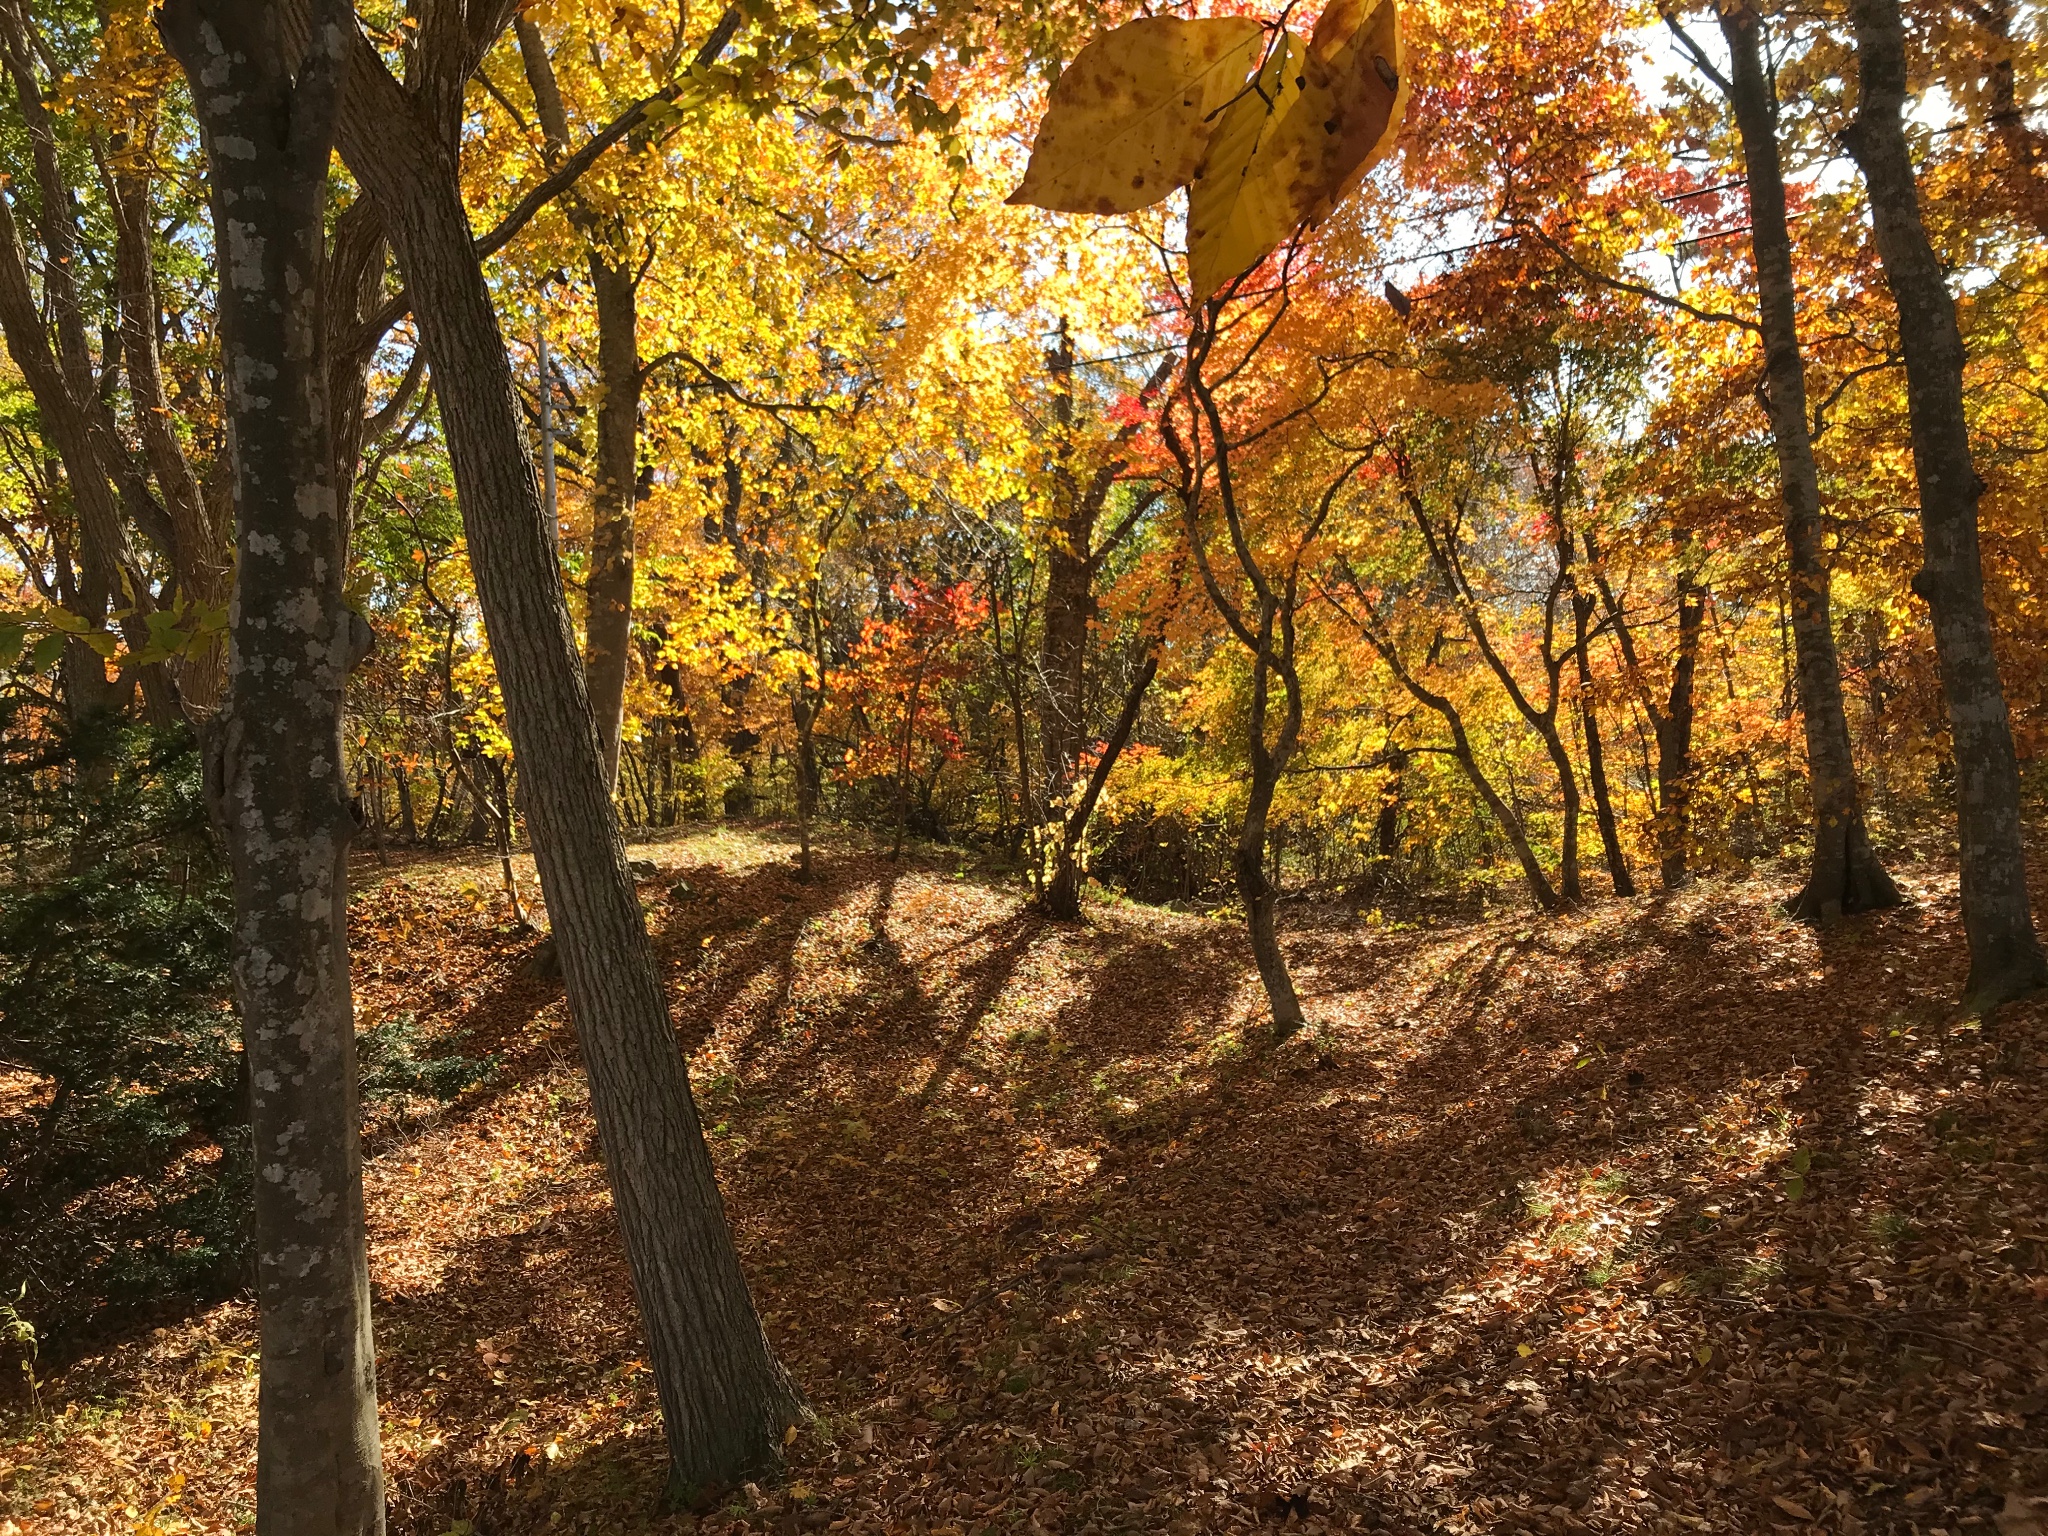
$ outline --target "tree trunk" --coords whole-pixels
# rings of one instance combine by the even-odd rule
[[[400,831],[408,845],[416,844],[420,839],[411,789],[411,777],[404,762],[401,758],[393,763],[394,780],[400,812]]]
[[[1658,748],[1657,770],[1658,800],[1657,833],[1662,888],[1668,893],[1686,883],[1690,833],[1689,814],[1692,769],[1691,750],[1694,716],[1694,681],[1706,593],[1682,575],[1678,601],[1678,639],[1668,700],[1653,720]]]
[[[909,805],[910,773],[915,729],[920,708],[922,687],[926,665],[925,658],[921,657],[912,685],[906,707],[906,717],[896,776],[897,782],[897,811],[893,842],[889,858],[893,861],[900,858],[906,835]]]
[[[1773,433],[1782,493],[1798,698],[1803,717],[1815,829],[1810,877],[1788,909],[1803,920],[1827,923],[1846,914],[1899,904],[1900,894],[1868,843],[1855,771],[1830,610],[1830,573],[1821,524],[1818,478],[1812,451],[1792,256],[1777,130],[1777,105],[1762,60],[1761,19],[1751,0],[1739,0],[1721,13],[1720,24],[1731,55],[1730,99],[1742,141],[1748,184],[1765,375],[1760,393]]]
[[[1983,486],[1974,469],[1963,390],[1964,349],[1945,275],[1925,233],[1901,113],[1908,88],[1904,36],[1897,0],[1851,0],[1860,78],[1860,108],[1844,140],[1861,168],[1868,188],[1875,241],[1898,312],[1923,538],[1923,565],[1911,586],[1930,606],[1957,771],[1962,911],[1972,961],[1965,995],[1973,1006],[1994,1005],[2048,984],[2048,963],[2032,924],[2024,858],[2018,769],[1984,595],[1977,508]]]
[[[598,326],[598,391],[591,564],[586,583],[587,602],[585,666],[599,732],[608,785],[616,782],[623,720],[623,700],[630,659],[635,551],[634,502],[641,384],[637,351],[637,292],[632,270],[613,266],[593,250],[589,262]]]
[[[1586,746],[1587,770],[1595,805],[1597,824],[1615,895],[1630,898],[1638,894],[1621,845],[1605,764],[1590,661],[1590,620],[1594,607],[1594,597],[1575,590],[1571,593],[1578,681],[1578,698]]]
[[[1069,790],[1077,776],[1083,726],[1086,643],[1093,602],[1091,552],[1095,505],[1081,491],[1073,471],[1075,410],[1074,385],[1075,352],[1065,319],[1059,325],[1057,346],[1048,358],[1052,380],[1052,414],[1059,439],[1055,445],[1055,491],[1057,515],[1048,532],[1046,556],[1047,583],[1040,651],[1040,732],[1047,808],[1051,809]]]
[[[821,778],[815,739],[816,707],[806,684],[800,677],[792,689],[791,706],[796,742],[793,765],[796,784],[796,805],[800,843],[799,878],[807,883],[813,879],[812,829],[819,803]]]
[[[190,78],[207,156],[218,253],[222,358],[233,436],[237,558],[226,707],[209,728],[208,793],[230,854],[235,892],[234,974],[250,1076],[261,1349],[256,1502],[259,1533],[381,1533],[385,1518],[361,1184],[358,1082],[346,928],[346,852],[352,829],[340,736],[346,675],[369,647],[369,627],[344,604],[345,523],[335,490],[324,353],[319,334],[326,192],[338,97],[355,33],[352,6],[318,0],[296,71],[274,10],[243,0],[168,0],[157,14],[166,42]]]
[[[1263,744],[1267,713],[1264,657],[1255,661],[1254,695],[1251,719],[1251,771],[1246,808],[1234,860],[1235,884],[1246,911],[1248,935],[1255,962],[1272,1013],[1274,1043],[1285,1041],[1307,1023],[1277,933],[1276,910],[1278,893],[1266,869],[1266,845],[1270,809],[1285,760]]]
[[[1159,656],[1156,650],[1149,654],[1126,696],[1125,703],[1080,801],[1067,815],[1054,873],[1043,898],[1046,915],[1060,921],[1078,921],[1081,915],[1079,901],[1083,871],[1081,849],[1090,817],[1116,761],[1134,729],[1144,697],[1158,670]]]
[[[528,800],[533,846],[591,1085],[592,1102],[663,1409],[675,1493],[772,1463],[800,1401],[771,1349],[745,1285],[610,801],[600,743],[563,594],[559,565],[521,425],[509,360],[466,217],[455,153],[460,87],[474,61],[428,61],[416,92],[397,85],[367,40],[357,40],[340,143],[349,167],[381,207],[437,379],[463,381],[441,391],[442,418],[486,627]],[[458,82],[436,95],[434,80]]]

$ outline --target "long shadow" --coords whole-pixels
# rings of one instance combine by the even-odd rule
[[[1978,1380],[1986,1410],[1933,1432],[1968,1354],[1943,1316],[1888,1313],[1843,1288],[1851,1267],[2002,1318],[2022,1297],[1980,1297],[1938,1261],[1961,1241],[1995,1242],[2000,1210],[1980,1193],[1924,1232],[1868,1247],[1869,1210],[1973,1162],[2019,1111],[1990,1092],[2039,1094],[2042,1009],[2016,1010],[1992,1042],[1930,1030],[1941,1010],[1886,990],[1885,967],[1946,980],[1954,934],[1922,912],[1880,915],[1818,943],[1818,965],[1761,957],[1769,916],[1756,890],[1607,906],[1575,926],[1516,918],[1360,940],[1334,927],[1290,935],[1289,952],[1322,971],[1379,968],[1378,1016],[1261,1055],[1234,1026],[1249,983],[1236,933],[1220,925],[1098,912],[1087,931],[1046,931],[1000,900],[946,928],[910,930],[899,908],[928,876],[856,856],[786,903],[775,871],[694,875],[719,900],[666,923],[682,1030],[714,1030],[739,1082],[719,1168],[753,1287],[778,1346],[839,1442],[794,1450],[813,1514],[871,1531],[976,1525],[959,1503],[1007,1487],[1011,1512],[1055,1531],[1221,1530],[1256,1515],[1385,1529],[1656,1530],[1650,1511],[1693,1511],[1721,1530],[1769,1530],[1816,1480],[1854,1490],[1866,1530],[1902,1533],[1981,1497],[1994,1453],[2028,1444],[2027,1370]],[[379,1300],[390,1415],[432,1417],[445,1436],[393,1478],[398,1532],[528,1531],[651,1491],[661,1465],[626,1278],[601,1185],[592,1180],[518,1231],[461,1244],[437,1289]],[[853,902],[882,943],[815,962],[852,965],[861,984],[784,1029],[781,1003],[801,976],[794,934],[762,913],[843,914]],[[1878,1150],[1861,1122],[1873,1081],[1930,1072],[1960,1110]],[[1760,1102],[1784,1107],[1757,1130],[1811,1155],[1805,1167],[1725,1174],[1703,1143]],[[1602,1249],[1538,1203],[1593,1197],[1632,1210],[1628,1243]],[[553,1469],[515,1460],[589,1404],[604,1404]],[[798,1528],[794,1494],[764,1489],[754,1529]],[[1041,1477],[1012,1453],[1034,1445],[1062,1465]],[[716,965],[681,974],[714,929]],[[765,975],[767,1002],[738,1007]]]

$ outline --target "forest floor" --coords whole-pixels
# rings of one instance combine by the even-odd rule
[[[2008,1007],[1988,1025],[1953,1012],[1964,966],[1952,871],[1906,868],[1911,905],[1819,936],[1776,916],[1781,880],[1705,881],[1674,899],[1608,900],[1550,922],[1520,912],[1404,925],[1397,915],[1285,906],[1287,944],[1316,1028],[1276,1051],[1258,1049],[1258,987],[1234,922],[1098,900],[1083,927],[1032,918],[1019,891],[930,851],[897,865],[849,844],[826,845],[815,885],[798,884],[779,834],[722,829],[633,849],[660,869],[642,882],[746,1266],[772,1336],[816,1413],[790,1440],[787,1469],[689,1514],[658,1516],[663,1441],[559,984],[521,974],[531,939],[506,926],[489,859],[360,865],[354,919],[364,1023],[408,1010],[498,1071],[445,1109],[375,1127],[365,1145],[379,1365],[394,1532],[412,1536],[561,1532],[1137,1533],[1226,1531],[2039,1533],[2022,1506],[2048,1479],[2048,1004]],[[246,1530],[253,1504],[254,1314],[231,1302],[110,1342],[43,1383],[41,1412],[0,1417],[0,1534]]]

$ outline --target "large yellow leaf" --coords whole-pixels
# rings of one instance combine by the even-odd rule
[[[1191,297],[1198,303],[1275,248],[1301,220],[1285,182],[1267,173],[1272,148],[1302,96],[1305,83],[1303,46],[1292,34],[1283,32],[1274,44],[1253,85],[1223,112],[1190,188],[1188,220]]]
[[[1190,283],[1193,299],[1201,301],[1264,258],[1304,223],[1322,220],[1393,143],[1406,107],[1407,90],[1396,0],[1330,0],[1306,49],[1286,36],[1261,71],[1262,91],[1242,98],[1222,116],[1191,191],[1189,217]]]
[[[1023,181],[1008,201],[1068,212],[1125,213],[1153,204],[1190,180],[1209,142],[1217,110],[1241,90],[1257,56],[1263,28],[1255,20],[1239,17],[1193,20],[1156,16],[1132,21],[1085,45],[1054,85]]]

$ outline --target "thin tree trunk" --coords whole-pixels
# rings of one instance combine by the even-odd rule
[[[598,324],[598,392],[591,562],[586,584],[587,604],[585,663],[608,784],[616,784],[623,719],[623,700],[630,660],[635,562],[634,504],[641,379],[637,349],[637,294],[634,272],[624,265],[614,266],[594,250],[588,258]]]
[[[236,569],[226,706],[209,729],[208,794],[230,854],[235,892],[234,974],[250,1077],[260,1345],[256,1527],[263,1536],[382,1533],[385,1518],[360,1167],[360,1111],[346,927],[349,814],[340,737],[346,676],[370,645],[368,626],[344,604],[345,520],[335,489],[327,379],[319,328],[328,170],[340,92],[355,34],[352,6],[317,0],[303,51],[287,47],[276,12],[246,0],[168,0],[157,14],[166,42],[189,76],[207,155],[218,252],[222,361],[235,447]]]
[[[897,771],[897,812],[893,843],[889,857],[893,861],[899,859],[906,836],[909,801],[911,759],[926,664],[925,658],[921,657],[908,698],[904,730]]]
[[[1692,772],[1691,747],[1694,718],[1694,682],[1706,593],[1682,575],[1678,603],[1678,638],[1670,691],[1666,704],[1653,717],[1658,750],[1656,769],[1659,801],[1657,825],[1661,886],[1666,892],[1676,890],[1686,882],[1690,834],[1690,807]]]
[[[1439,577],[1488,668],[1523,719],[1538,735],[1559,779],[1563,816],[1559,889],[1552,898],[1565,906],[1577,906],[1582,900],[1578,844],[1581,803],[1575,767],[1556,727],[1561,661],[1551,654],[1551,620],[1558,597],[1568,579],[1568,559],[1563,563],[1547,597],[1544,652],[1548,696],[1545,708],[1538,709],[1523,689],[1492,640],[1480,616],[1480,602],[1466,579],[1453,531],[1438,531],[1413,485],[1404,483],[1403,496]],[[1526,826],[1518,810],[1513,818],[1519,834],[1526,843]],[[1408,471],[1405,454],[1396,460],[1405,483]],[[1511,775],[1510,794],[1515,793]]]
[[[1355,618],[1360,630],[1409,694],[1443,719],[1452,736],[1452,753],[1509,842],[1537,907],[1546,912],[1557,912],[1562,904],[1535,855],[1521,817],[1499,793],[1479,765],[1460,712],[1448,697],[1434,691],[1418,679],[1401,659],[1390,640],[1381,636],[1371,625]],[[1347,579],[1364,602],[1363,586],[1347,572]]]
[[[1235,883],[1246,910],[1249,941],[1273,1017],[1273,1042],[1283,1042],[1304,1027],[1307,1021],[1277,936],[1277,890],[1266,869],[1268,823],[1275,790],[1298,739],[1299,719],[1293,706],[1294,688],[1288,688],[1289,705],[1278,740],[1270,748],[1265,741],[1269,696],[1268,673],[1280,669],[1272,648],[1273,604],[1267,603],[1261,617],[1260,646],[1254,657],[1252,695],[1249,723],[1250,775],[1247,803],[1234,860]]]
[[[796,750],[793,763],[796,783],[796,807],[800,844],[799,879],[808,884],[813,878],[812,827],[818,804],[819,769],[814,738],[815,713],[805,684],[800,677],[793,688],[791,699],[792,718],[796,734]]]
[[[1851,0],[1860,78],[1860,107],[1845,142],[1865,175],[1876,244],[1898,312],[1923,538],[1923,565],[1911,586],[1930,606],[1957,771],[1962,911],[1972,961],[1965,995],[1973,1006],[1994,1005],[2048,984],[2048,962],[2033,926],[2026,880],[2017,762],[1983,589],[1977,510],[1983,486],[1974,469],[1963,389],[1965,355],[1951,294],[1922,222],[1915,179],[1901,117],[1907,89],[1904,31],[1897,0]]]
[[[410,775],[403,760],[396,760],[393,765],[394,779],[400,810],[401,832],[409,846],[420,841],[411,788]]]
[[[609,788],[618,784],[624,691],[630,665],[635,559],[634,501],[637,478],[637,429],[643,382],[637,347],[637,274],[630,260],[616,258],[609,250],[621,234],[617,219],[602,216],[572,191],[564,200],[570,219],[589,248],[587,258],[597,319],[597,414],[592,493],[593,525],[590,568],[586,580],[587,607],[584,664]],[[520,54],[552,163],[568,153],[569,131],[559,84],[537,23],[522,14],[514,23]]]
[[[1797,324],[1797,300],[1772,81],[1763,67],[1760,17],[1751,0],[1739,0],[1720,13],[1720,25],[1732,58],[1727,90],[1742,141],[1748,184],[1765,374],[1760,397],[1771,424],[1782,490],[1798,698],[1804,722],[1815,829],[1810,879],[1788,909],[1803,920],[1827,923],[1847,914],[1899,904],[1900,894],[1869,844],[1856,777],[1831,616],[1830,573],[1821,524],[1818,477],[1812,450],[1803,362]]]
[[[1633,897],[1637,892],[1621,844],[1607,776],[1590,660],[1590,619],[1594,605],[1593,597],[1574,590],[1571,596],[1573,614],[1579,702],[1586,746],[1587,771],[1595,805],[1596,819],[1615,894],[1621,897]]]
[[[1159,656],[1156,649],[1149,654],[1127,694],[1121,712],[1080,800],[1067,816],[1054,873],[1044,896],[1045,914],[1057,920],[1078,921],[1081,915],[1079,901],[1083,870],[1080,853],[1090,817],[1116,761],[1132,734],[1146,693],[1158,670]]]

